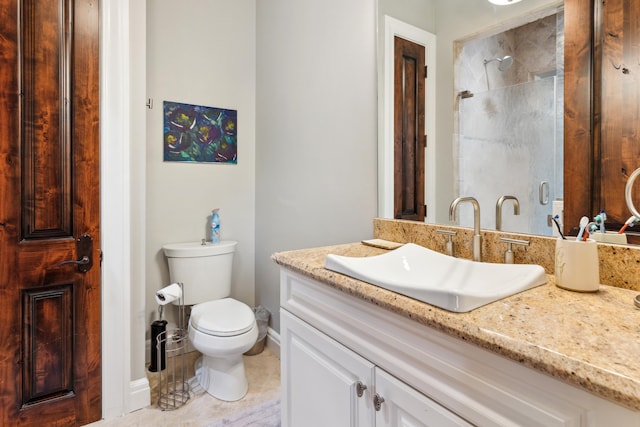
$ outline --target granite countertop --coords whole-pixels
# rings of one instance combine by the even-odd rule
[[[640,309],[635,308],[633,301],[637,291],[601,285],[597,293],[578,293],[556,288],[553,275],[547,275],[547,284],[484,306],[467,313],[454,313],[328,270],[324,268],[325,256],[330,253],[358,257],[382,254],[385,250],[356,243],[275,253],[272,258],[277,264],[326,284],[334,288],[448,334],[464,340],[630,408],[640,411]]]

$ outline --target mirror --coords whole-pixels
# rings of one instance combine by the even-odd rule
[[[529,0],[506,6],[496,6],[484,0],[378,0],[379,152],[379,217],[393,218],[393,95],[392,42],[395,35],[425,46],[428,75],[425,92],[426,112],[425,123],[427,138],[425,173],[426,222],[449,224],[449,205],[458,196],[475,196],[481,204],[481,228],[496,229],[496,202],[501,195],[515,195],[520,200],[520,215],[515,216],[513,202],[506,199],[502,211],[502,230],[509,232],[552,235],[555,230],[546,220],[554,211],[554,199],[562,199],[562,41],[562,0]],[[458,216],[460,226],[473,226],[470,206],[460,205]],[[561,211],[561,204],[555,202],[555,209]],[[545,43],[552,45],[544,53]]]

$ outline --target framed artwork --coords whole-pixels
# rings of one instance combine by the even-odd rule
[[[226,163],[237,164],[237,110],[232,110],[220,108],[194,105],[168,101],[163,101],[164,123],[164,161],[211,163]]]

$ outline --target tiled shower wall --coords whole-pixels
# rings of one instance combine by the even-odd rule
[[[520,202],[520,215],[515,216],[510,202],[506,203],[503,216],[503,230],[551,235],[552,231],[546,217],[552,213],[552,201],[562,198],[562,160],[563,24],[562,12],[498,34],[465,42],[457,48],[456,69],[456,91],[469,91],[473,97],[458,98],[456,119],[458,132],[454,135],[455,155],[458,161],[455,173],[457,195],[476,197],[482,206],[494,206],[501,195],[515,195]],[[514,58],[513,66],[500,72],[497,61],[484,64],[485,59],[502,58],[507,54]],[[460,211],[460,226],[473,226],[473,216],[470,209]],[[482,228],[495,228],[495,215],[483,215]],[[548,197],[548,203],[540,203],[540,184],[547,182],[543,196]]]

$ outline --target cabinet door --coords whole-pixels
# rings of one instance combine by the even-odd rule
[[[460,426],[472,426],[472,425],[440,405],[384,371],[376,367],[375,373],[376,393],[376,400],[384,399],[380,405],[379,411],[376,407],[376,427],[412,427],[435,426],[439,427]]]
[[[374,426],[371,391],[374,368],[372,364],[332,339],[285,311],[281,310],[281,367],[283,388],[282,407],[282,427],[309,427]]]

